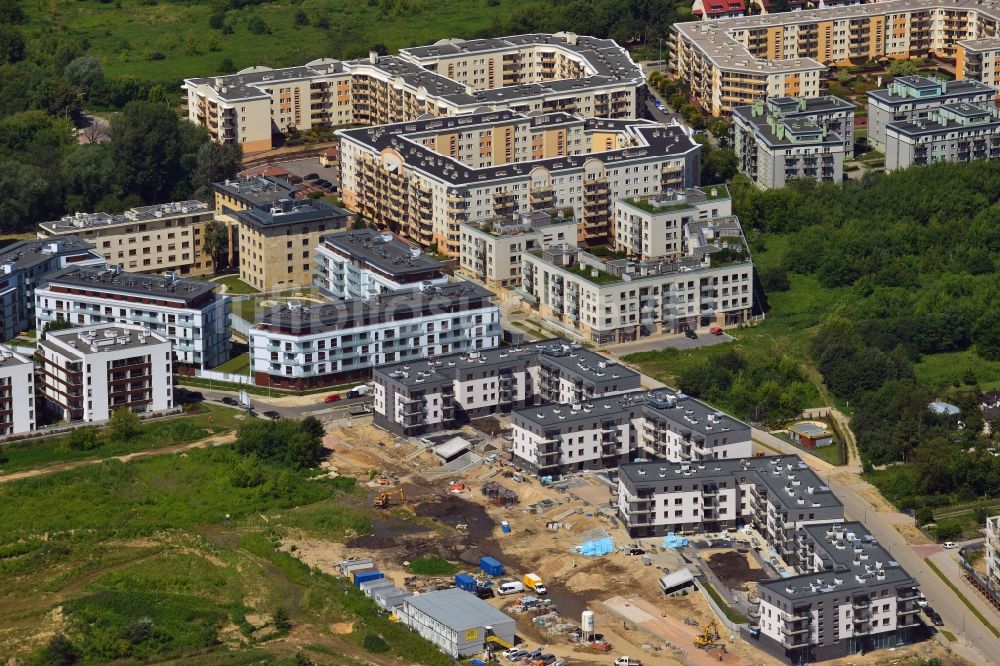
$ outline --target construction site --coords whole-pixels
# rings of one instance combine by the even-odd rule
[[[411,595],[460,587],[516,621],[516,644],[494,635],[493,650],[476,656],[514,663],[609,664],[624,656],[644,664],[782,664],[743,641],[706,598],[699,581],[710,579],[731,589],[723,596],[753,597],[756,581],[769,577],[742,545],[719,541],[671,547],[662,539],[631,539],[614,514],[614,484],[604,472],[584,472],[552,483],[525,474],[509,463],[503,427],[476,429],[475,424],[433,439],[407,439],[382,431],[365,420],[329,430],[324,444],[332,451],[324,465],[329,474],[351,476],[367,487],[374,514],[372,531],[339,543],[289,537],[283,545],[307,564],[341,576],[343,564],[355,562],[380,581],[363,585],[392,589],[385,610],[406,624],[416,612],[407,601]],[[946,655],[938,643],[927,642],[891,653],[858,656],[851,664],[899,663],[906,655],[926,658]],[[450,563],[441,573],[415,573],[416,563],[431,560]]]

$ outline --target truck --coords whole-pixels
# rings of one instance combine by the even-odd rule
[[[529,573],[524,575],[522,581],[525,587],[532,590],[537,594],[542,595],[546,594],[547,590],[541,578],[536,573]]]
[[[355,398],[364,396],[368,394],[371,388],[366,384],[361,384],[350,389],[347,394],[347,398]]]
[[[614,663],[615,666],[640,666],[643,664],[640,660],[626,656],[623,656],[616,659]]]

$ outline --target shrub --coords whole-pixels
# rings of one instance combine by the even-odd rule
[[[139,417],[133,412],[126,408],[117,408],[113,413],[109,421],[109,434],[113,439],[121,441],[128,441],[136,437],[141,431],[142,427]]]
[[[100,444],[97,435],[97,429],[92,426],[86,426],[75,429],[71,432],[67,439],[67,444],[70,449],[80,451],[90,451],[96,449]]]
[[[367,650],[374,653],[383,653],[389,651],[389,645],[381,636],[371,633],[366,633],[362,641],[362,646]]]
[[[423,575],[448,575],[456,572],[456,566],[450,562],[436,555],[420,556],[410,563],[410,569],[414,574]]]

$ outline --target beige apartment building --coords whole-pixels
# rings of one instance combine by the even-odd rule
[[[39,223],[38,238],[62,238],[72,236],[86,240],[111,263],[121,265],[130,272],[161,272],[172,271],[182,275],[212,275],[215,271],[214,258],[206,254],[203,247],[206,225],[215,219],[212,208],[201,201],[191,200],[133,208],[122,214],[94,213],[75,213],[54,221]]]
[[[827,66],[887,57],[901,59],[931,55],[956,59],[957,77],[972,77],[992,85],[1000,46],[996,39],[1000,5],[996,0],[887,0],[874,3],[675,24],[672,73],[690,84],[692,97],[714,115],[728,114],[734,106],[747,105],[765,97],[792,96],[816,97],[821,91],[821,77]]]
[[[241,144],[247,154],[272,148],[272,134],[294,128],[304,131],[316,126],[373,125],[409,121],[425,115],[446,116],[465,114],[481,109],[510,109],[527,113],[564,111],[590,117],[634,118],[641,103],[645,77],[626,50],[613,41],[563,32],[468,40],[442,40],[432,45],[401,50],[395,57],[370,54],[368,58],[349,61],[319,59],[302,66],[279,69],[257,66],[230,75],[187,79],[182,87],[186,92],[188,120],[207,128],[216,142]]]

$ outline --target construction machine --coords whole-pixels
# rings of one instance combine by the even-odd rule
[[[694,638],[694,642],[695,646],[701,649],[708,649],[719,646],[718,641],[720,637],[717,627],[716,622],[712,621],[705,627],[703,631]]]
[[[405,501],[405,495],[401,487],[399,487],[392,490],[383,491],[376,496],[373,503],[374,507],[378,509],[385,509],[390,506],[390,502],[394,497],[398,497],[399,504]]]

